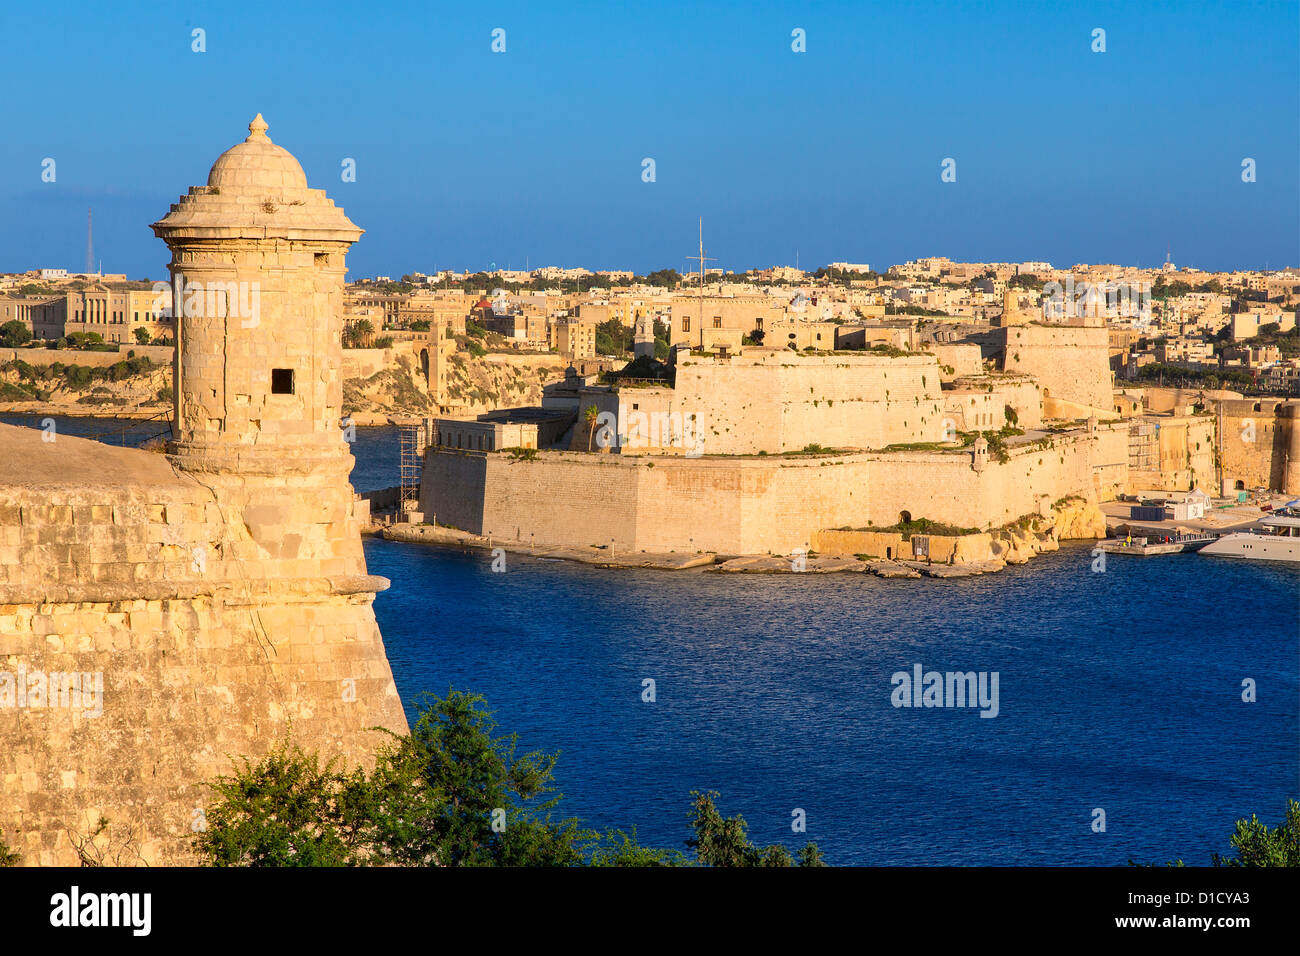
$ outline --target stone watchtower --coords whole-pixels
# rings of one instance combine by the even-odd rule
[[[348,479],[353,459],[341,431],[342,299],[346,252],[362,233],[321,190],[309,188],[302,167],[289,152],[271,142],[260,113],[249,125],[248,139],[224,152],[211,167],[206,187],[192,187],[152,229],[169,247],[177,343],[174,376],[176,412],[173,460],[240,508],[250,541],[235,537],[218,560],[270,562],[281,566],[264,570],[276,577],[354,577],[366,574]]]
[[[175,436],[168,455],[180,472],[211,492],[221,521],[194,546],[185,542],[196,569],[211,583],[224,619],[265,644],[267,694],[255,702],[258,736],[268,741],[291,728],[298,742],[323,754],[364,760],[374,749],[365,731],[378,725],[403,733],[407,726],[371,606],[375,593],[388,587],[387,579],[367,574],[359,526],[369,513],[348,482],[354,459],[344,437],[342,414],[342,303],[346,252],[362,233],[320,189],[310,189],[299,161],[267,137],[267,125],[259,114],[249,125],[249,137],[216,158],[204,187],[191,187],[151,229],[168,244],[177,330],[174,374]]]
[[[422,363],[426,374],[426,383],[430,399],[441,411],[448,403],[447,378],[450,355],[456,350],[456,342],[447,335],[441,319],[435,316],[427,335]]]
[[[635,358],[647,357],[653,359],[655,355],[655,341],[653,321],[653,317],[649,312],[636,317],[634,324],[633,353]]]

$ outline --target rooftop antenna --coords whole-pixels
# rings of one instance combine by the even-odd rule
[[[702,332],[703,326],[703,308],[704,264],[707,261],[713,261],[713,257],[706,257],[702,236],[702,217],[700,217],[699,224],[699,242],[698,255],[693,257],[689,256],[685,258],[697,260],[699,265],[699,305],[700,311],[698,320]],[[701,342],[703,345],[703,339],[701,336]]]
[[[92,210],[88,207],[86,260],[85,271],[87,275],[92,273],[94,266],[93,243],[93,215]]]

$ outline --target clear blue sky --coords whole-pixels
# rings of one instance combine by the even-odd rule
[[[1290,2],[1172,3],[658,3],[228,3],[6,3],[0,11],[0,91],[6,119],[0,153],[0,270],[84,266],[86,206],[94,206],[96,250],[106,270],[156,278],[165,274],[166,249],[147,229],[189,185],[201,185],[215,156],[244,137],[252,115],[264,113],[272,139],[297,155],[308,174],[367,232],[350,254],[351,276],[498,266],[585,265],[594,268],[686,268],[702,214],[708,251],[726,268],[847,260],[882,265],[931,254],[962,260],[1159,263],[1171,244],[1175,262],[1215,269],[1300,265],[1300,4]],[[1242,158],[1257,160],[1257,183],[1241,182]],[[957,183],[939,181],[944,157],[957,161]],[[43,158],[57,160],[57,182],[40,182]],[[206,29],[207,53],[190,52],[194,27]],[[506,53],[491,53],[491,30],[506,29]],[[344,156],[357,162],[357,182],[339,180]],[[790,50],[794,28],[806,30],[807,53]],[[644,157],[656,160],[657,182],[640,180]],[[1090,51],[1096,27],[1105,28],[1107,53]]]

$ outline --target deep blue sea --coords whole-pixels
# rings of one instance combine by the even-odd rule
[[[599,828],[636,826],[643,842],[683,849],[691,789],[717,789],[723,813],[744,815],[755,841],[796,846],[815,839],[831,863],[921,865],[1125,865],[1128,861],[1208,863],[1213,852],[1226,852],[1236,818],[1254,813],[1274,825],[1300,790],[1300,570],[1187,555],[1142,559],[1111,556],[1104,573],[1093,573],[1089,546],[1075,545],[995,575],[964,580],[884,580],[864,575],[760,575],[614,570],[509,555],[506,573],[491,573],[489,554],[369,539],[369,570],[394,582],[374,603],[399,691],[411,715],[418,693],[456,688],[485,694],[503,731],[519,733],[521,749],[561,750],[556,774],[564,810]],[[978,709],[894,708],[891,675],[919,663],[927,670],[999,672],[999,715],[981,719]],[[807,811],[807,837],[790,832],[793,809]],[[1256,703],[1241,700],[1246,677],[1257,684]],[[655,680],[656,701],[642,702],[645,678]],[[1095,809],[1105,810],[1105,832],[1093,832]]]
[[[830,863],[936,865],[1206,863],[1214,851],[1226,853],[1236,818],[1254,813],[1276,825],[1300,784],[1300,569],[1187,555],[1145,559],[1110,556],[1104,573],[1093,573],[1089,546],[1080,543],[995,575],[961,580],[883,580],[864,575],[752,575],[614,570],[508,555],[506,573],[491,573],[489,554],[366,539],[370,570],[393,581],[374,603],[399,691],[411,717],[419,694],[456,688],[485,694],[503,732],[518,733],[521,748],[561,752],[556,773],[564,811],[600,828],[637,828],[642,842],[684,849],[691,789],[717,789],[723,813],[744,815],[758,843],[817,841]],[[977,708],[894,708],[892,675],[920,663],[925,670],[998,672],[999,715],[982,719]],[[397,484],[396,430],[358,428],[353,486],[363,492]],[[117,441],[124,423],[57,418],[61,431]],[[791,811],[807,812],[807,836],[790,832]],[[1242,702],[1242,680],[1256,683],[1256,702]],[[656,701],[642,702],[644,679],[655,680]],[[1093,832],[1094,810],[1105,810],[1105,832]]]

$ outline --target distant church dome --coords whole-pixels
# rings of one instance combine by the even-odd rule
[[[246,140],[232,147],[220,155],[210,170],[207,186],[253,192],[276,192],[288,188],[307,189],[307,180],[301,165],[291,153],[272,142],[266,134],[268,126],[260,112],[249,125],[249,135]]]

